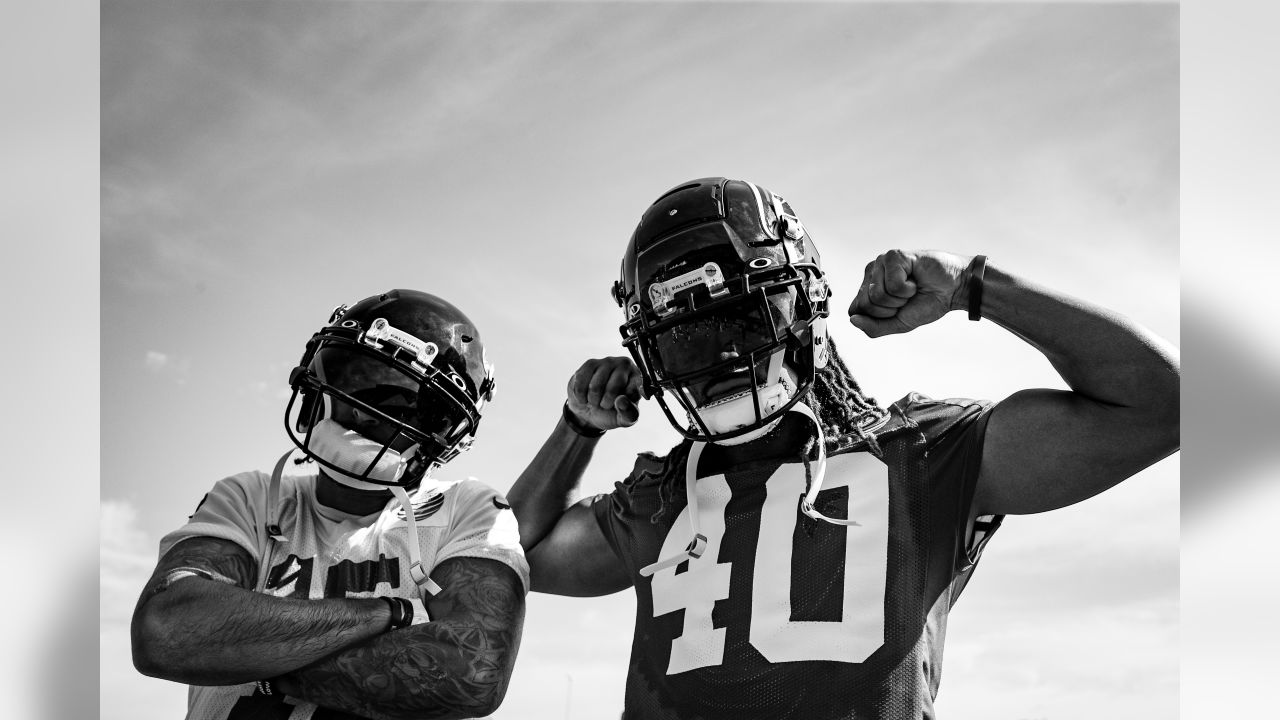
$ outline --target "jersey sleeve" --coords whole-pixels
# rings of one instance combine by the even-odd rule
[[[894,405],[917,426],[924,438],[934,524],[949,530],[955,550],[954,570],[959,573],[971,570],[978,560],[985,545],[999,525],[1004,516],[986,516],[976,521],[972,540],[966,538],[967,524],[979,472],[987,425],[994,404],[989,401],[958,398],[936,400],[913,392]]]
[[[682,468],[688,449],[688,443],[682,443],[665,456],[660,457],[650,453],[638,454],[632,471],[624,481],[615,483],[615,488],[611,493],[596,495],[591,502],[597,523],[611,548],[633,576],[639,573],[636,557],[644,558],[658,551],[658,547],[647,547],[652,541],[652,534],[639,531],[663,519],[669,525],[671,516],[677,515],[684,502],[684,496],[663,498],[663,479],[677,465]]]
[[[256,563],[261,561],[263,519],[265,515],[267,476],[258,472],[247,472],[219,480],[200,502],[186,524],[161,538],[159,552],[161,557],[180,541],[195,537],[214,537],[234,542],[248,552]]]
[[[519,530],[513,511],[503,495],[478,481],[469,479],[456,485],[453,490],[456,495],[449,533],[442,543],[437,559],[437,564],[451,558],[460,557],[486,558],[498,561],[512,568],[519,577],[527,593],[529,589],[529,567],[519,540]]]

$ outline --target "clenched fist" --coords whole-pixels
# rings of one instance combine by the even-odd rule
[[[866,266],[862,284],[849,308],[850,323],[871,337],[907,332],[936,320],[966,302],[966,271],[971,258],[940,251],[904,251],[895,249],[882,254]]]
[[[643,396],[643,376],[629,357],[609,357],[588,360],[570,377],[567,388],[567,407],[583,424],[603,430],[632,426],[639,418],[638,404]]]

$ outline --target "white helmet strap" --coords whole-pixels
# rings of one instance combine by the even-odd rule
[[[702,442],[693,442],[687,459],[685,477],[687,508],[692,535],[692,538],[684,550],[677,554],[641,568],[639,572],[642,576],[652,576],[655,572],[673,567],[687,560],[694,560],[702,556],[708,544],[708,538],[700,532],[698,517],[696,490],[697,466],[706,443]]]
[[[861,524],[851,519],[830,518],[815,509],[814,503],[822,489],[827,466],[827,460],[825,448],[825,437],[821,424],[812,410],[803,403],[798,403],[791,409],[808,417],[816,426],[818,456],[816,465],[812,471],[812,479],[807,492],[800,503],[800,509],[808,517],[841,526],[859,526]]]

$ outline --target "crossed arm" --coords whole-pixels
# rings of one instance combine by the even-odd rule
[[[207,537],[185,539],[163,556],[136,607],[132,627],[135,666],[144,674],[198,685],[224,685],[273,678],[279,691],[328,707],[376,719],[473,717],[494,711],[504,696],[517,653],[524,612],[524,593],[515,572],[498,561],[455,557],[436,566],[431,575],[446,590],[426,602],[433,621],[385,633],[391,617],[387,604],[378,598],[301,600],[267,596],[251,591],[257,571],[250,555],[233,542]]]

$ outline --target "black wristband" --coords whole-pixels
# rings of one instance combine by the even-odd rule
[[[256,687],[259,693],[266,696],[273,696],[275,693],[271,678],[256,681]]]
[[[398,597],[394,597],[382,596],[381,599],[387,601],[391,612],[391,616],[389,624],[386,630],[388,632],[392,630],[404,628],[412,624],[414,612],[412,604],[406,599]]]
[[[585,438],[595,439],[604,435],[606,431],[602,429],[596,428],[583,424],[569,408],[567,402],[563,406],[562,414],[565,422],[572,431],[578,435]]]
[[[977,321],[981,319],[981,314],[983,294],[983,281],[987,257],[983,255],[976,255],[971,261],[968,270],[967,292],[968,298],[968,316],[970,321]]]

